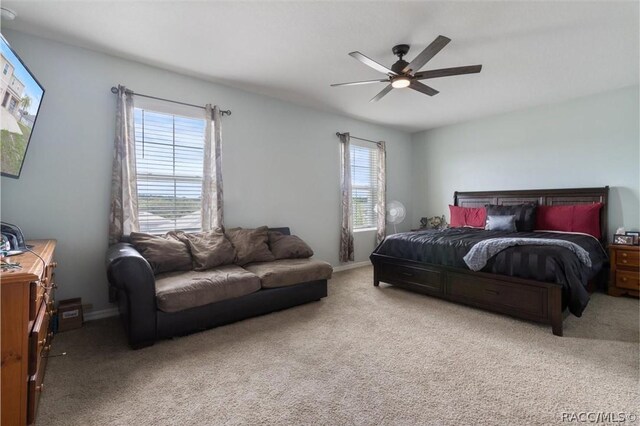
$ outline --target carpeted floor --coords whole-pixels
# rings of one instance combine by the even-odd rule
[[[639,362],[639,300],[595,294],[582,318],[569,317],[565,321],[565,337],[554,337],[548,327],[474,309],[387,286],[372,287],[372,268],[362,268],[335,274],[329,285],[329,297],[318,302],[180,338],[160,342],[149,348],[133,352],[127,346],[118,320],[114,318],[87,323],[82,329],[59,334],[54,341],[52,354],[67,351],[68,356],[50,358],[38,416],[38,425],[69,425],[312,424],[316,425],[429,424],[561,424],[563,412],[631,412],[640,406],[638,386]]]

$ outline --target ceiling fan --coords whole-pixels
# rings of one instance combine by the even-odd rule
[[[440,35],[409,63],[402,59],[408,53],[410,46],[406,44],[395,45],[392,49],[393,53],[400,58],[389,69],[357,51],[348,54],[368,66],[387,75],[386,79],[360,81],[345,83],[331,84],[332,87],[379,83],[385,82],[390,83],[369,102],[375,102],[379,100],[393,89],[404,88],[408,87],[412,89],[431,96],[438,95],[438,91],[418,81],[426,79],[457,75],[477,73],[481,71],[482,65],[465,66],[424,71],[418,71],[452,40],[447,37]]]

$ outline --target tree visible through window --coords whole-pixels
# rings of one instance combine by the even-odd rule
[[[376,146],[368,147],[356,145],[352,143],[350,147],[351,153],[352,206],[353,210],[353,229],[376,228],[377,216],[375,211],[377,188],[377,166],[378,160]]]
[[[201,198],[203,167],[205,120],[151,111],[135,107],[134,115],[135,127],[138,204],[140,231],[159,234],[172,230],[201,231]]]

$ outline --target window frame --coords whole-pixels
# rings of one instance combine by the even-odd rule
[[[353,139],[350,143],[351,173],[351,203],[352,207],[351,216],[354,232],[377,231],[377,221],[375,209],[377,202],[376,198],[378,193],[377,182],[378,163],[377,146],[374,144],[366,142],[354,142]],[[369,183],[364,185],[362,184],[356,185],[354,176],[356,164],[355,163],[356,159],[354,154],[354,149],[360,148],[368,150],[370,157],[368,166],[358,166],[364,168],[369,167]],[[371,203],[371,207],[367,218],[367,222],[360,225],[356,224],[355,194],[357,190],[366,191],[370,191]]]
[[[202,231],[202,195],[201,190],[204,178],[203,170],[205,147],[206,117],[203,109],[174,104],[167,101],[134,97],[134,134],[136,149],[136,182],[138,203],[139,231],[156,235],[160,235],[173,230],[183,230],[187,232],[197,232]],[[171,218],[165,217],[166,223],[145,226],[141,213],[146,212],[162,217],[159,213],[153,213],[147,209],[141,209],[141,200],[145,194],[141,192],[141,186],[144,186],[145,180],[147,185],[168,183],[167,188],[173,183],[174,196],[173,201],[173,210],[167,209],[167,214],[175,216]],[[144,120],[140,123],[137,110],[145,111],[157,115],[171,116],[172,121],[171,144],[167,143],[146,141],[138,139],[139,126],[144,126]],[[201,120],[202,130],[202,143],[195,146],[179,145],[176,130],[176,119]],[[196,173],[185,173],[188,169],[181,172],[176,170],[177,161],[176,152],[176,146],[180,150],[200,150],[201,158],[195,162],[199,169],[195,168]],[[141,172],[141,157],[138,149],[142,143],[154,146],[158,149],[156,164],[152,163],[146,166],[150,171]],[[171,163],[167,162],[166,167],[172,169],[170,173],[159,173],[154,168],[162,165],[162,150],[170,146],[173,156]],[[180,211],[180,203],[175,202],[181,198],[184,198],[183,202],[188,206],[189,201],[199,203],[196,211],[179,216],[175,215]],[[198,213],[197,226],[180,226],[179,219]],[[192,193],[197,193],[197,197],[193,196],[177,197],[178,184],[185,184],[185,193],[189,192],[188,188],[189,184],[193,185]],[[183,128],[182,137],[186,137],[186,132]],[[160,197],[166,196],[160,192]]]

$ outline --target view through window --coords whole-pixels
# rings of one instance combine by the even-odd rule
[[[201,230],[201,198],[203,167],[204,141],[206,124],[204,119],[186,117],[147,110],[135,107],[134,115],[135,127],[138,204],[140,232],[159,234],[178,229],[191,232]]]
[[[368,147],[351,144],[351,167],[352,189],[353,223],[354,229],[375,228],[377,221],[377,216],[375,210],[377,190],[377,169],[378,165],[377,146]]]

